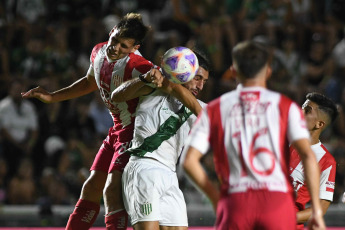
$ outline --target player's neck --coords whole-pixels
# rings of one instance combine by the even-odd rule
[[[319,141],[320,136],[320,132],[314,131],[310,131],[310,137],[311,135],[310,142],[311,140],[311,145],[317,144]]]
[[[257,78],[249,79],[245,79],[242,83],[243,87],[260,87],[267,88],[266,80],[264,78],[258,77]]]

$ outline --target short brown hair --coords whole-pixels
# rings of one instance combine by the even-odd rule
[[[119,31],[119,35],[120,37],[131,38],[135,40],[135,45],[141,44],[145,37],[149,29],[149,27],[144,25],[141,14],[136,13],[127,13],[121,20],[116,26],[116,27]]]
[[[237,44],[233,49],[232,54],[233,62],[235,62],[237,66],[237,70],[239,74],[240,74],[245,78],[249,79],[254,78],[257,73],[269,62],[270,58],[270,54],[267,47],[257,42],[251,41],[244,41]]]

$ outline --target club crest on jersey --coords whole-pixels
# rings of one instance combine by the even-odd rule
[[[152,204],[147,202],[145,203],[140,205],[140,209],[141,213],[148,216],[152,211]]]
[[[112,78],[112,82],[115,87],[118,87],[123,81],[122,77],[121,77],[118,75],[113,75]]]

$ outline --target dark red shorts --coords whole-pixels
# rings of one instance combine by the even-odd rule
[[[274,230],[278,229],[283,230],[290,230],[296,228],[296,215],[294,206],[293,196],[287,193],[257,190],[259,191],[250,191],[243,193],[234,193],[220,199],[217,208],[216,230],[235,230],[239,229],[244,230],[262,229],[269,230]]]
[[[103,141],[103,143],[98,152],[90,169],[91,171],[94,170],[101,171],[109,173],[115,170],[122,172],[124,168],[128,162],[130,155],[125,152],[129,146],[131,140],[133,136],[133,126],[129,126],[119,131],[117,131],[112,128],[109,129],[108,135]]]

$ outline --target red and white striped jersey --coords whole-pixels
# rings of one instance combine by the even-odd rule
[[[333,196],[335,184],[336,166],[336,162],[334,158],[325,147],[321,142],[318,143],[311,146],[311,147],[315,154],[320,168],[320,190],[319,194],[320,198],[326,200],[333,201]],[[305,205],[310,201],[310,197],[305,181],[303,166],[300,158],[296,150],[291,147],[290,150],[290,175],[293,182],[294,189],[296,196],[296,205],[299,210],[305,209]]]
[[[298,105],[288,98],[278,93],[259,87],[243,87],[239,85],[236,90],[232,91],[221,96],[210,103],[203,111],[194,125],[189,138],[189,145],[197,149],[204,155],[211,147],[214,155],[215,169],[221,184],[221,191],[223,195],[231,193],[244,192],[250,190],[264,190],[286,192],[292,192],[292,187],[289,178],[289,143],[304,138],[309,138],[309,134],[307,130],[303,114]]]
[[[154,66],[151,62],[142,57],[139,51],[134,52],[119,60],[112,62],[107,58],[106,51],[107,42],[96,44],[93,49],[90,58],[90,67],[87,73],[95,77],[100,93],[102,99],[113,118],[115,130],[120,130],[134,122],[136,108],[138,102],[138,98],[119,103],[114,103],[111,99],[112,91],[124,82],[131,79],[140,76],[138,75],[147,72]]]

